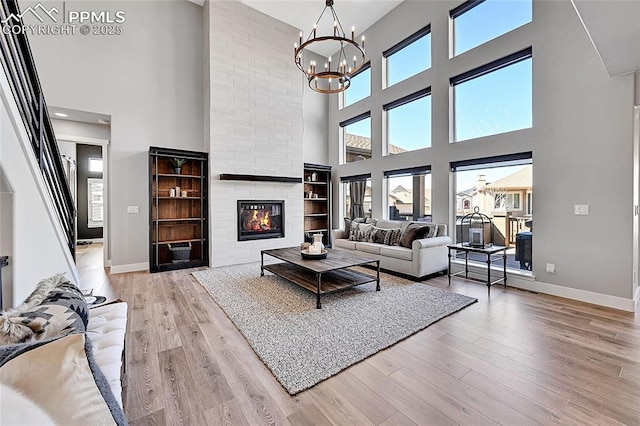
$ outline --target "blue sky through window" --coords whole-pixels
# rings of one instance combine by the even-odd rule
[[[431,67],[431,34],[429,33],[397,52],[387,58],[387,86],[393,85]]]
[[[394,145],[405,150],[410,151],[430,147],[431,145],[431,96],[426,96],[387,111],[387,121],[388,141],[389,145]],[[389,154],[393,153],[389,147]]]
[[[370,96],[371,92],[371,69],[369,68],[361,72],[351,79],[351,83],[349,88],[345,92],[345,107],[350,105],[366,97]]]
[[[347,133],[362,136],[369,138],[371,137],[371,118],[367,118],[351,124],[345,127],[345,133]]]
[[[488,0],[461,15],[454,20],[454,54],[458,55],[532,21],[532,0]]]
[[[454,87],[455,117],[455,141],[460,141],[532,127],[532,58],[517,63],[463,83]]]

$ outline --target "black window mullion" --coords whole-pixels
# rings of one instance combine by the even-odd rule
[[[372,112],[368,111],[366,112],[361,114],[341,122],[339,124],[340,127],[345,127],[349,125],[353,124],[357,122],[371,117],[371,113]]]
[[[450,85],[454,86],[498,70],[517,63],[532,57],[532,47],[529,47],[520,51],[494,61],[458,75],[450,78]]]
[[[367,181],[365,180],[371,179],[371,173],[367,173],[367,174],[356,175],[350,176],[346,176],[340,177],[340,182],[343,183],[353,182],[360,181]]]
[[[486,1],[487,0],[468,0],[450,11],[450,16],[453,20],[458,17]]]
[[[524,152],[504,155],[464,160],[452,162],[450,164],[450,169],[452,172],[474,170],[492,167],[503,167],[508,166],[530,164],[532,161],[532,151]]]
[[[431,87],[428,87],[417,92],[410,94],[399,99],[383,105],[383,111],[387,111],[392,109],[406,104],[431,94]]]
[[[430,165],[426,166],[419,166],[417,167],[400,169],[384,171],[383,173],[385,178],[393,177],[408,176],[426,175],[431,173],[431,166]]]
[[[431,32],[430,24],[425,27],[419,30],[390,48],[386,50],[382,54],[384,58],[387,58],[395,53],[396,53],[419,39],[423,37]]]

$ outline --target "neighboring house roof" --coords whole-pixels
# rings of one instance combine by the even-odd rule
[[[532,166],[527,166],[519,171],[498,180],[481,188],[479,191],[502,189],[532,189]]]
[[[346,144],[347,148],[352,148],[356,150],[371,151],[371,139],[366,137],[347,133],[346,136]],[[389,150],[390,154],[398,154],[408,151],[395,145],[390,145]]]
[[[391,191],[392,193],[405,192],[409,192],[408,190],[401,185],[398,185],[396,188]]]
[[[472,187],[458,193],[455,195],[462,196],[470,196],[475,192],[477,188],[476,187]]]

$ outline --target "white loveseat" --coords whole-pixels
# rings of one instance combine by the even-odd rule
[[[433,237],[413,240],[410,248],[397,245],[388,245],[365,241],[355,241],[349,239],[350,230],[340,229],[332,230],[332,241],[334,249],[343,250],[353,250],[378,255],[380,260],[380,267],[385,270],[410,276],[419,279],[447,270],[448,265],[447,256],[447,245],[451,243],[451,239],[447,234],[447,226],[443,224],[434,224],[423,222],[388,220],[380,219],[375,222],[375,227],[385,229],[400,229],[402,233],[412,224],[438,227]]]

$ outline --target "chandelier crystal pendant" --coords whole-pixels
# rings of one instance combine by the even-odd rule
[[[298,68],[305,74],[310,88],[317,92],[328,94],[345,91],[350,85],[352,76],[358,72],[365,62],[365,37],[362,36],[360,45],[355,39],[355,26],[351,30],[351,38],[347,37],[333,6],[334,0],[326,0],[326,5],[307,38],[303,40],[303,31],[300,32],[299,41],[294,44],[294,60]],[[331,51],[336,53],[328,58],[324,64],[317,64],[309,52],[321,44],[323,48],[329,43],[335,44],[335,48],[331,46]],[[317,33],[323,24],[328,22],[328,16],[323,22],[323,17],[329,9],[333,20],[333,34],[317,36]]]

